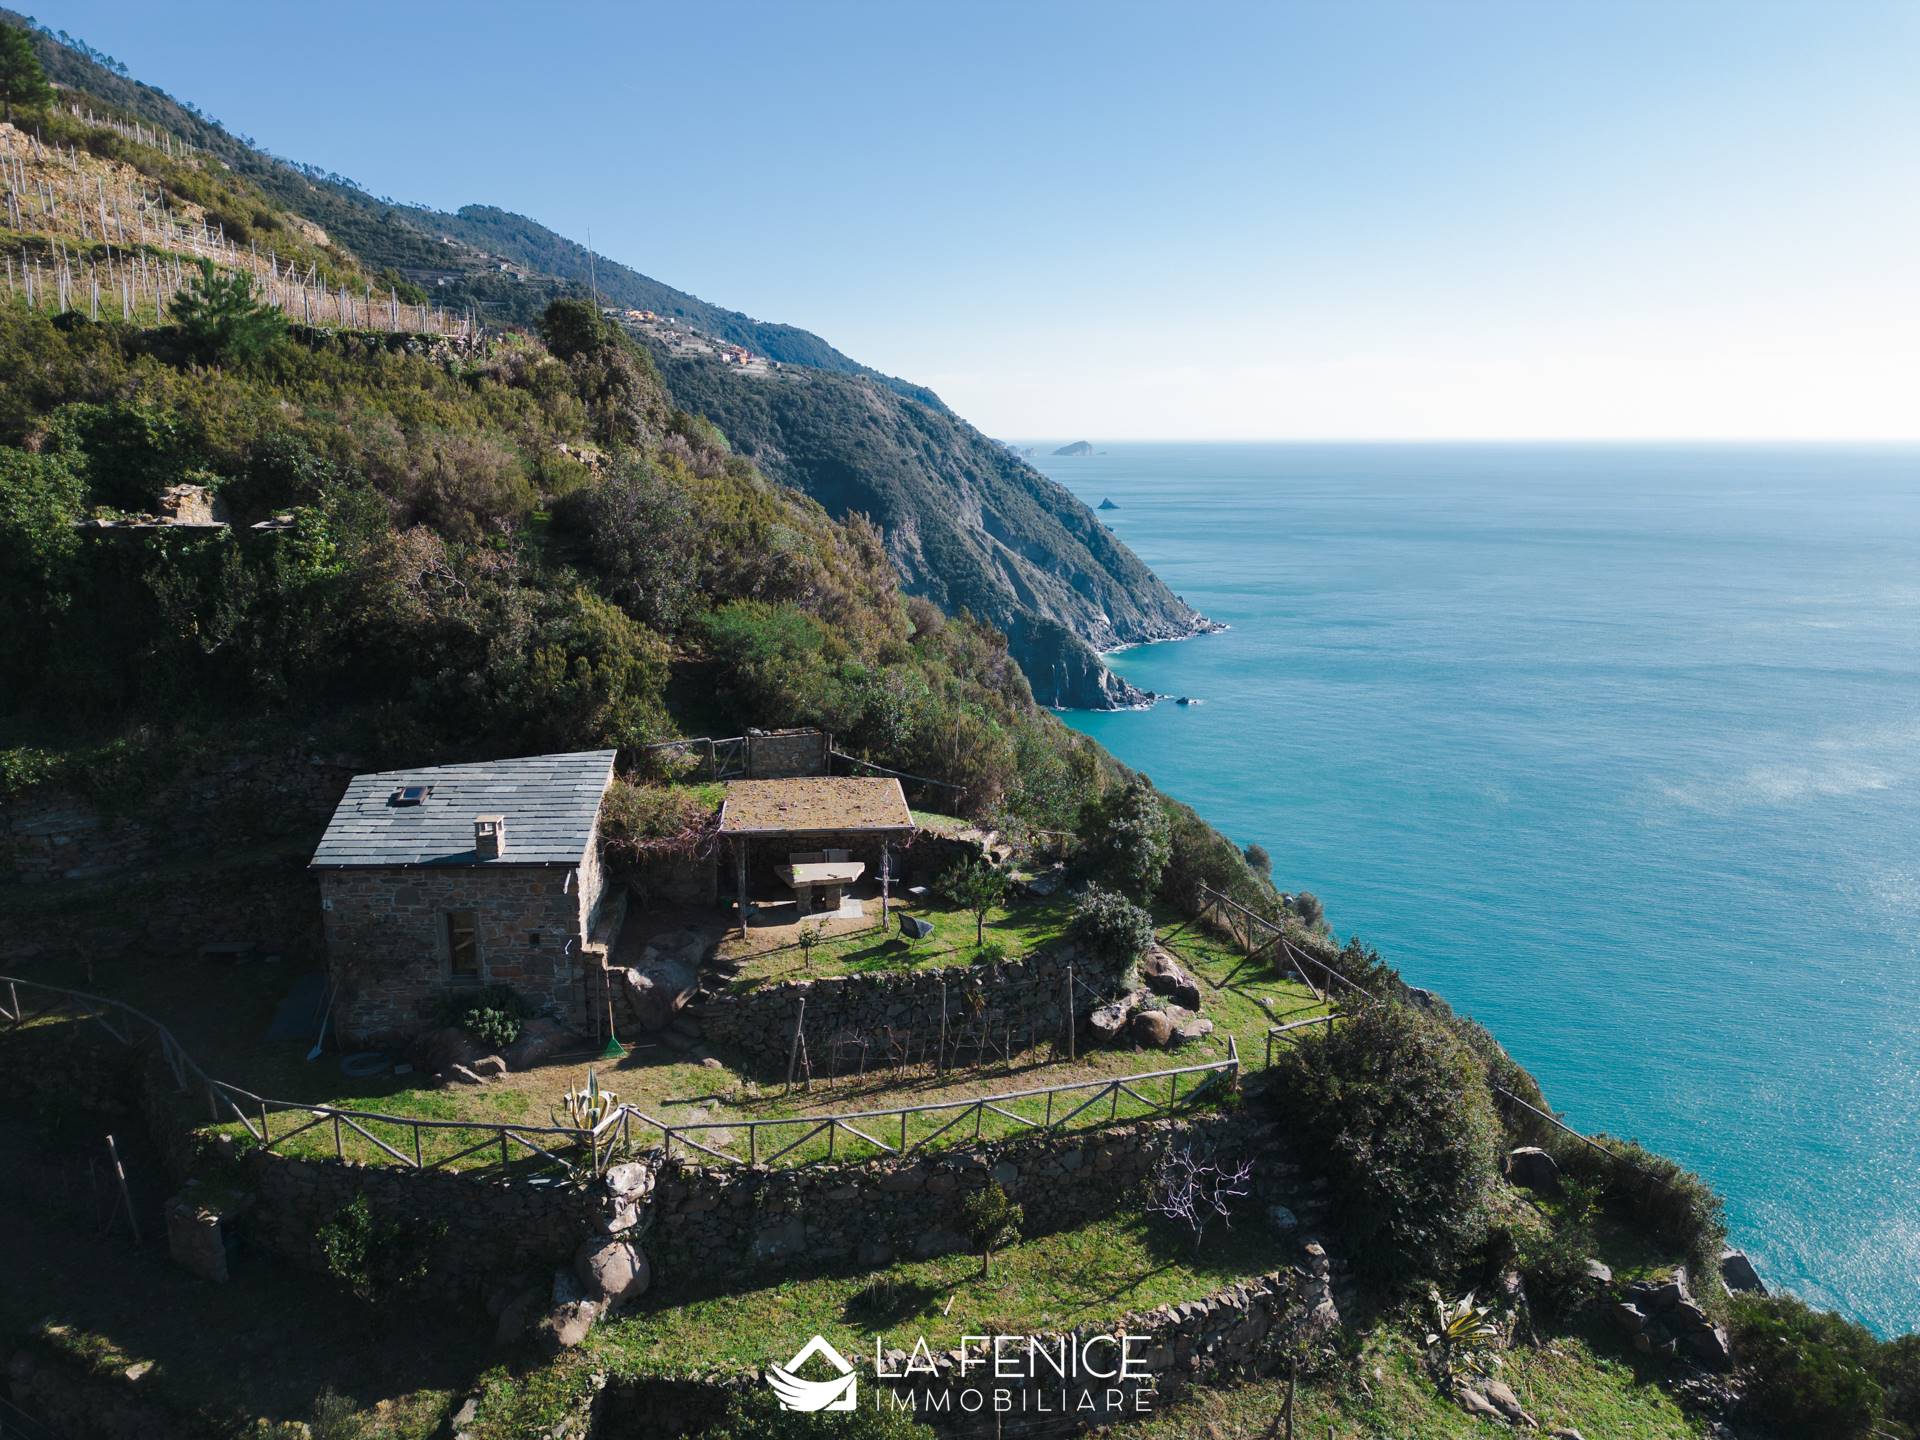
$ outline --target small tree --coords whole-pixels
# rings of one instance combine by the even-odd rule
[[[980,1276],[985,1277],[990,1273],[990,1259],[993,1251],[1017,1238],[1024,1218],[1023,1207],[1012,1199],[998,1182],[989,1181],[987,1185],[967,1196],[962,1206],[962,1217],[970,1238],[982,1261]]]
[[[1146,1209],[1188,1225],[1193,1234],[1195,1254],[1199,1250],[1207,1227],[1217,1218],[1231,1226],[1232,1202],[1251,1193],[1252,1160],[1227,1165],[1218,1161],[1211,1150],[1195,1145],[1174,1145],[1164,1154],[1151,1183]]]
[[[200,270],[187,289],[175,296],[170,307],[171,316],[190,348],[209,362],[244,364],[262,356],[286,335],[286,320],[278,309],[254,298],[253,277],[245,272],[219,273],[210,259],[199,261]]]
[[[1006,899],[1010,888],[1007,876],[984,858],[975,857],[955,865],[942,876],[939,885],[940,892],[954,903],[972,914],[976,920],[976,947],[984,943],[984,921],[987,914]]]
[[[51,98],[52,92],[27,31],[19,26],[0,26],[0,107],[4,107],[4,118],[9,124],[15,120],[15,106],[31,111],[44,107]]]
[[[1257,843],[1252,843],[1243,848],[1243,856],[1249,868],[1264,879],[1271,879],[1272,869],[1272,860],[1269,852],[1262,846]]]
[[[797,942],[803,954],[803,965],[810,970],[812,955],[822,940],[823,936],[821,922],[814,921],[802,924],[797,935]]]

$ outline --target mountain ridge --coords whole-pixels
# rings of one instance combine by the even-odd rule
[[[864,366],[810,331],[749,316],[676,289],[500,206],[472,203],[452,213],[376,197],[348,177],[273,155],[194,107],[132,77],[112,58],[7,11],[0,13],[33,29],[48,77],[169,130],[198,146],[294,214],[321,228],[335,249],[390,284],[415,286],[448,309],[469,308],[491,322],[533,328],[553,299],[585,296],[589,277],[609,309],[654,310],[778,363],[772,384],[792,388],[792,370],[829,378],[808,388],[830,413],[813,415],[786,405],[777,424],[752,418],[755,406],[695,366],[663,365],[676,405],[708,416],[784,482],[819,500],[837,518],[866,513],[888,532],[887,549],[910,592],[985,618],[1009,635],[1015,657],[1044,702],[1063,708],[1117,708],[1151,699],[1106,667],[1100,653],[1125,645],[1204,633],[1212,627],[1096,521],[1083,502],[952,412],[933,390]],[[878,439],[836,420],[863,410],[875,415]]]

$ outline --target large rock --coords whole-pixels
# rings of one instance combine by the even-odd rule
[[[427,1074],[444,1074],[456,1066],[469,1068],[488,1053],[486,1047],[458,1026],[445,1026],[425,1033],[414,1042],[413,1054],[416,1067]]]
[[[1560,1188],[1558,1165],[1551,1155],[1538,1147],[1526,1146],[1510,1150],[1507,1160],[1507,1174],[1510,1181],[1517,1186],[1545,1194],[1556,1194]]]
[[[568,1301],[554,1306],[541,1325],[541,1338],[556,1349],[574,1348],[584,1342],[597,1316],[597,1308],[591,1300]]]
[[[1501,1379],[1489,1378],[1482,1384],[1485,1395],[1507,1420],[1515,1425],[1530,1429],[1539,1427],[1537,1420],[1524,1409],[1515,1393]]]
[[[596,1236],[583,1241],[574,1256],[574,1271],[587,1298],[605,1310],[616,1308],[639,1298],[649,1287],[651,1279],[649,1261],[639,1246],[616,1236]]]
[[[638,964],[623,971],[623,990],[631,1016],[644,1031],[666,1030],[697,989],[700,958],[706,946],[705,938],[695,931],[678,931],[657,938],[646,946]]]
[[[1742,1251],[1730,1247],[1723,1250],[1719,1257],[1719,1265],[1724,1282],[1730,1291],[1765,1295],[1767,1290],[1751,1261]]]
[[[1213,1033],[1215,1026],[1209,1018],[1170,1008],[1169,1016],[1174,1028],[1173,1044],[1182,1045],[1203,1039]]]
[[[1119,1000],[1098,1006],[1091,1012],[1088,1022],[1089,1031],[1095,1043],[1112,1043],[1118,1040],[1126,1028],[1129,1012],[1126,1000]]]
[[[567,1045],[570,1038],[568,1031],[556,1020],[542,1016],[526,1020],[517,1039],[502,1052],[501,1056],[509,1070],[520,1071],[536,1066]]]
[[[1202,997],[1198,984],[1163,947],[1156,945],[1150,948],[1139,964],[1141,977],[1149,990],[1163,996],[1188,1009],[1199,1009]]]
[[[1724,1373],[1732,1369],[1733,1362],[1727,1331],[1722,1327],[1715,1325],[1686,1336],[1685,1343],[1693,1357],[1703,1368],[1716,1373]]]
[[[1130,1032],[1134,1041],[1142,1047],[1164,1049],[1171,1043],[1174,1033],[1172,1020],[1164,1012],[1153,1010],[1141,1010],[1133,1016],[1130,1025]]]

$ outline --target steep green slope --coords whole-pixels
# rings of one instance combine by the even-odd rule
[[[708,416],[769,475],[808,493],[836,516],[864,514],[880,527],[889,553],[911,594],[924,595],[950,613],[968,611],[1004,630],[1040,701],[1078,708],[1137,703],[1144,697],[1104,666],[1093,649],[1187,636],[1208,623],[1175,595],[1077,499],[1008,450],[944,410],[930,408],[857,377],[788,367],[760,377],[716,361],[661,355],[657,358],[677,401]]]
[[[1097,708],[1137,703],[1146,698],[1106,669],[1097,652],[1117,645],[1194,634],[1206,625],[1069,495],[948,411],[931,391],[863,367],[809,331],[762,321],[710,304],[604,257],[591,258],[602,300],[623,308],[650,309],[790,366],[758,397],[691,361],[668,370],[674,399],[688,410],[707,411],[777,480],[807,491],[836,516],[869,514],[885,531],[886,549],[909,588],[956,614],[963,606],[1005,631],[1035,691],[1047,704]],[[356,258],[365,271],[423,287],[436,303],[501,324],[534,326],[553,299],[583,293],[590,263],[587,249],[524,217],[481,204],[451,214],[374,197],[347,178],[269,156],[199,112],[117,70],[108,57],[82,52],[41,33],[36,45],[52,79],[194,144],[278,207],[322,227],[330,249]]]

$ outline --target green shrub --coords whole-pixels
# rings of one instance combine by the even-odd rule
[[[1790,1296],[1737,1296],[1732,1305],[1732,1342],[1744,1388],[1743,1412],[1786,1440],[1851,1440],[1868,1435],[1883,1418],[1886,1395],[1873,1373],[1881,1346],[1866,1329],[1833,1313],[1819,1311]]]
[[[442,1008],[442,1024],[460,1027],[477,1041],[493,1050],[505,1049],[518,1039],[530,1010],[523,999],[508,986],[492,985],[451,999]]]
[[[1519,1236],[1516,1259],[1530,1301],[1552,1313],[1566,1315],[1592,1291],[1585,1266],[1598,1251],[1592,1224],[1602,1202],[1602,1187],[1563,1174],[1561,1211],[1553,1222]]]
[[[1158,794],[1144,778],[1135,775],[1087,804],[1079,828],[1083,841],[1080,859],[1092,878],[1142,904],[1151,900],[1159,887],[1172,851],[1171,832],[1167,813]]]
[[[1143,955],[1156,938],[1152,915],[1122,894],[1089,884],[1077,900],[1068,924],[1067,935],[1078,946],[1093,957],[1118,965],[1129,965]]]
[[[362,1193],[320,1227],[315,1236],[325,1271],[360,1300],[375,1304],[400,1297],[418,1289],[427,1277],[430,1248],[444,1233],[444,1225],[376,1218]]]
[[[1360,1010],[1323,1035],[1315,1035],[1282,1054],[1268,1093],[1299,1154],[1319,1159],[1330,1187],[1331,1210],[1354,1268],[1389,1286],[1443,1277],[1483,1242],[1489,1230],[1489,1202],[1496,1187],[1499,1127],[1479,1064],[1449,1031],[1403,1003],[1391,1002]]]
[[[1875,1353],[1873,1366],[1875,1378],[1885,1391],[1887,1417],[1920,1436],[1920,1334],[1910,1334],[1882,1343]]]

